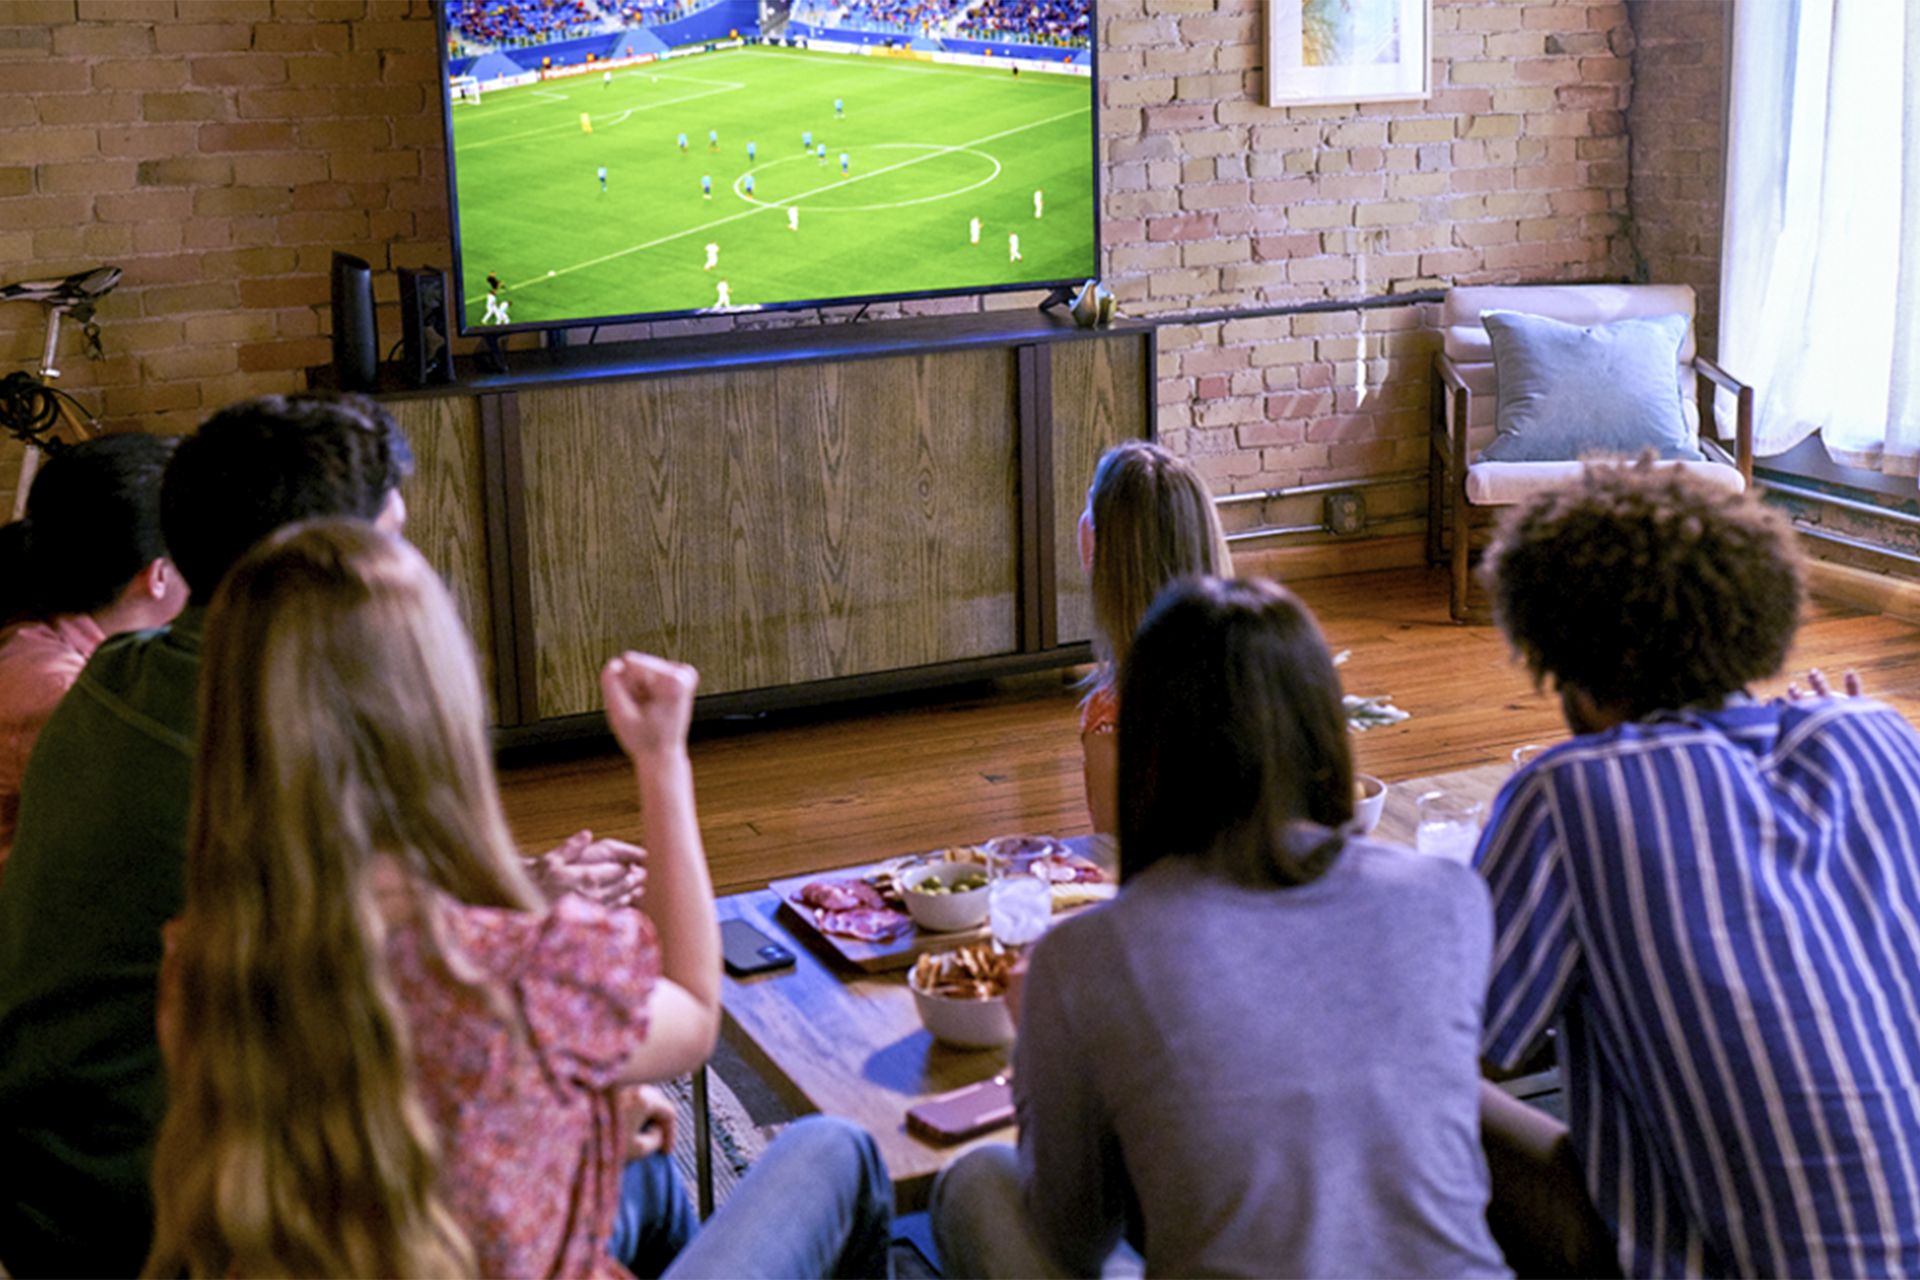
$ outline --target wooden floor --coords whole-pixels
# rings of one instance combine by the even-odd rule
[[[702,825],[717,887],[722,893],[756,887],[773,878],[1018,831],[1078,834],[1088,829],[1081,787],[1074,693],[1064,676],[1048,674],[830,713],[799,713],[697,728],[693,752]],[[1413,717],[1401,725],[1367,731],[1356,742],[1358,767],[1392,781],[1503,760],[1514,746],[1564,737],[1556,700],[1534,690],[1493,627],[1453,625],[1447,618],[1445,573],[1421,568],[1302,582],[1295,587],[1316,611],[1333,647],[1353,651],[1343,674],[1350,693],[1388,694]],[[501,779],[514,834],[528,850],[549,847],[578,828],[637,839],[637,814],[630,774],[618,756],[598,755],[509,767]],[[1920,629],[1876,614],[1815,605],[1801,630],[1789,670],[1858,668],[1872,693],[1920,724]],[[1786,685],[1786,673],[1754,692],[1771,696]]]

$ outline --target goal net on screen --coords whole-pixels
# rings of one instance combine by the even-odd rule
[[[482,94],[480,80],[475,76],[456,76],[450,78],[449,84],[450,92],[450,101],[454,104],[469,103],[477,105],[481,102]]]

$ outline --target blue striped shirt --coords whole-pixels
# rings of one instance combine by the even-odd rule
[[[1572,1141],[1597,1210],[1614,1231],[1626,1275],[1920,1275],[1920,736],[1891,708],[1856,698],[1789,704],[1734,703],[1717,712],[1675,714],[1575,739],[1542,756],[1502,789],[1477,855],[1495,904],[1496,938],[1483,1050],[1490,1061],[1509,1070],[1526,1059],[1557,1022]]]

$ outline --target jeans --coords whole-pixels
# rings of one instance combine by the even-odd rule
[[[696,1277],[770,1278],[883,1277],[891,1275],[892,1185],[875,1143],[862,1128],[836,1117],[812,1116],[794,1122],[754,1165],[725,1204],[699,1230],[663,1273],[672,1280]]]
[[[670,1154],[663,1151],[645,1159],[632,1161],[623,1170],[621,1195],[608,1252],[640,1280],[656,1280],[693,1237],[699,1226],[696,1211],[675,1171]]]
[[[952,1280],[988,1280],[994,1278],[1049,1280],[1070,1275],[1051,1257],[1035,1231],[1024,1204],[1018,1154],[1012,1146],[996,1144],[975,1148],[946,1168],[935,1182],[930,1205],[930,1217],[942,1274]],[[1100,1274],[1112,1280],[1143,1275],[1142,1259],[1130,1246],[1122,1242],[1104,1264]],[[1071,1188],[1060,1188],[1060,1194],[1072,1194]]]

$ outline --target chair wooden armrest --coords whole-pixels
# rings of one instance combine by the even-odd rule
[[[1719,391],[1724,390],[1734,394],[1736,405],[1735,447],[1730,461],[1740,472],[1747,487],[1751,489],[1753,482],[1753,388],[1733,376],[1708,357],[1696,356],[1693,362],[1697,383],[1701,441],[1724,455],[1725,449],[1717,444],[1717,421],[1715,403]]]
[[[1472,394],[1453,361],[1442,352],[1435,357],[1430,429],[1428,550],[1430,564],[1440,560],[1442,519],[1447,499],[1451,498],[1450,612],[1456,620],[1467,620],[1469,613],[1467,597],[1469,588],[1470,510],[1466,497],[1467,450]]]

